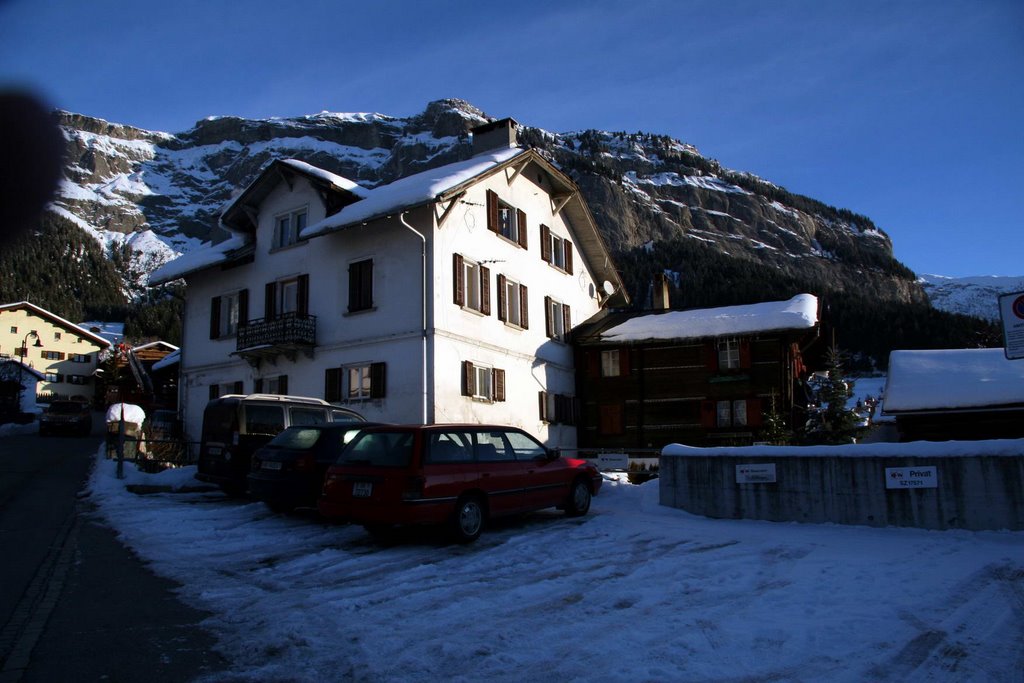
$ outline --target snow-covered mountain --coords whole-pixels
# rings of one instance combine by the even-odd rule
[[[252,120],[230,117],[207,118],[181,134],[154,132],[66,112],[56,113],[67,144],[65,178],[50,210],[74,221],[112,252],[133,255],[128,277],[140,279],[171,256],[226,237],[217,224],[221,208],[273,158],[297,158],[370,187],[472,155],[469,129],[490,119],[483,111],[459,99],[429,103],[423,113],[402,119],[381,114],[322,113],[305,117]],[[847,291],[889,300],[923,302],[925,297],[914,275],[894,258],[890,238],[865,217],[798,195],[749,174],[725,169],[692,146],[664,136],[642,133],[583,131],[556,134],[524,125],[519,132],[520,142],[537,147],[577,181],[615,257],[658,244],[702,245],[718,254],[769,266],[778,276],[809,283],[808,288]],[[138,291],[139,282],[130,282],[125,289]],[[682,287],[699,287],[699,282],[685,282]]]
[[[991,321],[998,321],[1000,316],[998,300],[999,296],[1006,293],[1024,291],[1024,277],[982,276],[955,278],[938,275],[925,274],[920,276],[919,281],[933,306],[938,309],[950,312],[963,314]]]

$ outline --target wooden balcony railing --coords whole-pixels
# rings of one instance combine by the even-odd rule
[[[263,358],[281,353],[291,356],[298,350],[311,351],[316,344],[316,316],[288,313],[269,319],[265,318],[250,320],[243,326],[239,326],[236,336],[236,354],[253,359]]]

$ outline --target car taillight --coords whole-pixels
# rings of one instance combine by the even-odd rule
[[[402,500],[417,500],[422,498],[425,484],[425,478],[417,476],[407,477],[406,484],[402,494]]]
[[[300,471],[312,471],[315,466],[315,458],[311,455],[304,455],[297,458],[294,465],[295,470]]]

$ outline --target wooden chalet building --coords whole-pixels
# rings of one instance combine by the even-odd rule
[[[581,411],[578,435],[580,448],[645,449],[676,443],[698,446],[747,445],[761,440],[764,418],[773,408],[792,427],[805,418],[805,405],[803,352],[818,336],[818,303],[816,297],[805,293],[787,301],[686,311],[601,312],[574,330],[577,372],[577,390]]]

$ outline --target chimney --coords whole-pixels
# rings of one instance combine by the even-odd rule
[[[518,124],[513,118],[506,118],[480,125],[471,129],[473,136],[473,154],[476,155],[485,152],[511,148],[517,146],[516,133]]]
[[[664,273],[657,273],[654,278],[652,297],[652,307],[656,310],[668,310],[670,307],[669,286],[668,279]]]

